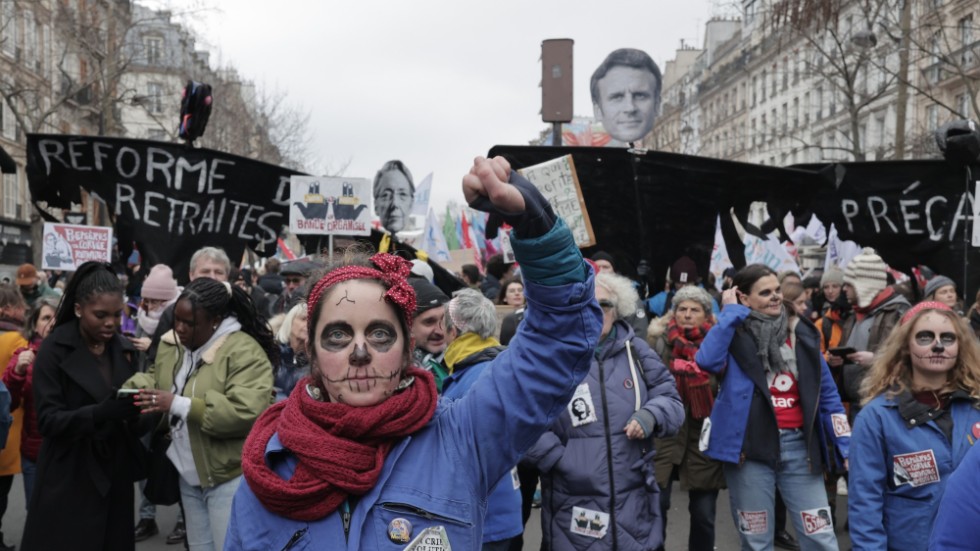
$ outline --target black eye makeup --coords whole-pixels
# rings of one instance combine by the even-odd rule
[[[320,344],[322,348],[329,350],[336,350],[345,348],[351,341],[353,337],[353,331],[349,324],[342,322],[328,323],[322,330],[320,338]]]
[[[397,339],[397,333],[396,329],[392,324],[385,322],[373,322],[368,326],[366,334],[369,344],[374,348],[381,352],[386,352],[392,347]]]
[[[914,336],[915,342],[920,346],[929,346],[935,343],[937,336],[935,332],[927,330],[917,332]],[[943,332],[938,335],[939,342],[944,346],[949,346],[957,342],[957,337],[955,333],[951,332]]]

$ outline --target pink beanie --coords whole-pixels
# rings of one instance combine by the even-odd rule
[[[177,283],[169,266],[163,264],[159,264],[152,267],[150,272],[143,284],[142,289],[142,297],[157,300],[163,300],[170,301],[177,297],[179,293]]]

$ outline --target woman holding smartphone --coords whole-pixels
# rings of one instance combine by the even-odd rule
[[[42,343],[35,360],[33,383],[38,425],[43,441],[38,459],[36,485],[44,490],[32,494],[21,549],[25,551],[59,549],[88,550],[131,550],[135,548],[132,520],[134,505],[133,482],[143,477],[140,460],[142,449],[134,428],[139,412],[131,396],[117,397],[118,388],[135,372],[132,345],[119,332],[120,319],[124,304],[122,284],[107,264],[88,262],[79,267],[67,286],[50,335]]]

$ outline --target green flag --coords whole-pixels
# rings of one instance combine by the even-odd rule
[[[455,222],[448,205],[447,208],[446,215],[443,224],[442,230],[449,250],[455,250],[460,249],[460,244],[457,235]]]

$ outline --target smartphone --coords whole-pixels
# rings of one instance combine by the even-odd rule
[[[123,331],[122,334],[126,337],[131,338],[135,338],[136,336],[135,332],[131,331]]]
[[[843,358],[858,351],[852,347],[836,347],[828,349],[828,352],[833,355]]]
[[[116,398],[122,399],[123,398],[130,398],[135,396],[140,393],[140,389],[132,388],[134,389],[126,388],[122,388],[117,391]]]

